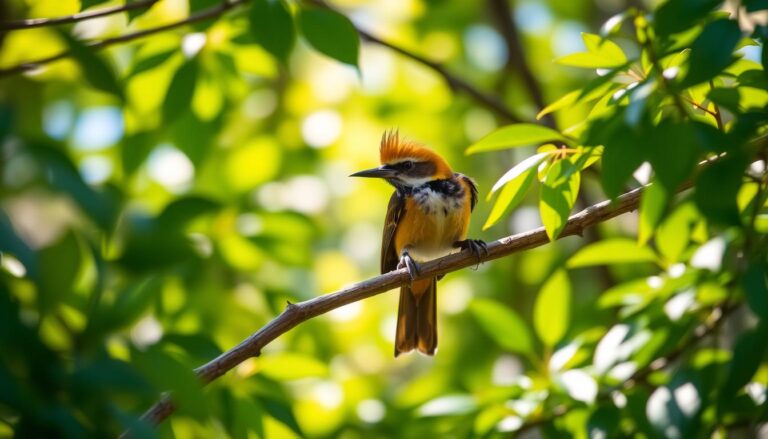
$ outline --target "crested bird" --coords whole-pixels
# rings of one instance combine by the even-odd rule
[[[482,240],[466,239],[471,213],[477,201],[477,189],[473,180],[465,175],[454,172],[441,156],[421,144],[401,138],[396,130],[383,133],[380,146],[380,160],[381,166],[352,174],[353,177],[383,178],[395,188],[388,205],[383,233],[381,253],[381,272],[385,273],[400,268],[407,268],[412,282],[401,287],[400,292],[394,352],[395,356],[415,350],[427,355],[434,355],[437,347],[436,283],[442,276],[418,280],[420,263],[468,248],[480,258],[482,252],[487,253],[486,245]]]

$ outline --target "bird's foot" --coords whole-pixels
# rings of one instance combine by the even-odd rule
[[[413,281],[418,277],[420,269],[418,265],[415,260],[411,257],[407,251],[404,251],[401,256],[401,257],[396,269],[407,268],[410,276]]]
[[[457,241],[452,245],[456,248],[463,250],[469,249],[471,253],[473,253],[477,257],[478,261],[485,257],[489,254],[488,250],[487,245],[483,240],[470,239],[466,239],[461,241]]]

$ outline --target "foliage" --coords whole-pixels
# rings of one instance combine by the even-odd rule
[[[23,74],[0,77],[0,252],[0,437],[114,436],[130,426],[142,437],[498,436],[537,428],[544,436],[685,437],[755,431],[765,419],[768,338],[766,129],[768,97],[765,2],[745,1],[733,11],[714,1],[669,0],[646,10],[627,7],[609,11],[586,1],[518,2],[515,15],[525,57],[486,22],[486,2],[345,3],[343,12],[317,1],[259,0],[225,3],[209,0],[161,0],[153,5],[74,24],[9,31],[2,42],[0,70],[68,51],[70,56]],[[554,242],[573,210],[646,184],[638,214],[601,224],[596,230],[445,277],[440,284],[440,352],[433,360],[413,355],[391,358],[397,295],[389,294],[347,306],[299,326],[204,390],[192,371],[257,330],[286,306],[369,277],[378,272],[379,233],[390,188],[344,177],[375,162],[379,134],[392,126],[436,148],[458,170],[474,177],[490,202],[478,204],[471,235],[489,240],[541,224]],[[7,6],[14,17],[56,17],[117,4],[94,1],[18,1]],[[455,71],[480,90],[488,89],[529,123],[510,124],[484,99],[469,101],[450,74]],[[166,390],[171,392],[180,410],[155,430],[138,417]],[[217,10],[211,18],[95,50],[92,43],[192,17]],[[363,44],[355,26],[367,25],[429,59],[401,58],[392,44]],[[536,71],[552,104],[535,109],[535,94],[519,75],[522,67]],[[583,51],[573,51],[573,29],[583,29]],[[605,21],[599,33],[587,32],[597,15]],[[555,115],[556,125],[535,124]]]

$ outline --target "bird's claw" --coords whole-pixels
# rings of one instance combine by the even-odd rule
[[[480,260],[489,255],[487,244],[483,240],[469,239],[464,240],[455,242],[453,246],[464,250],[469,249],[471,253],[475,255],[479,261]]]
[[[409,252],[403,252],[399,262],[396,269],[407,268],[410,276],[413,281],[418,277],[419,273],[419,269],[418,265],[408,253]]]

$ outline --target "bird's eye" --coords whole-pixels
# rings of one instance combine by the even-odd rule
[[[404,169],[409,170],[414,168],[414,162],[409,160],[410,161],[405,161],[403,164]]]

